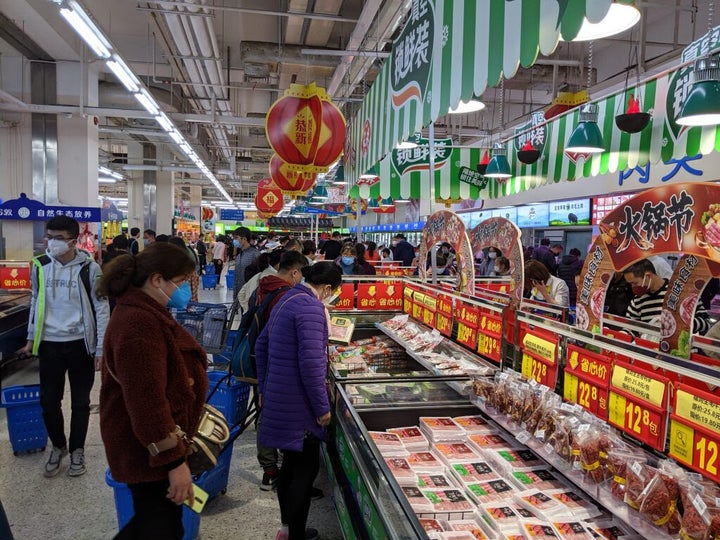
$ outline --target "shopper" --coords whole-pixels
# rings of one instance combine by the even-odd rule
[[[355,246],[347,242],[342,248],[341,255],[335,260],[335,264],[341,269],[343,275],[361,275],[363,271],[362,267],[358,264],[357,257],[357,252]]]
[[[127,484],[132,494],[135,515],[115,538],[120,539],[182,539],[184,532],[182,521],[182,503],[193,496],[192,478],[186,459],[188,447],[178,433],[178,428],[190,438],[195,434],[207,391],[207,355],[194,338],[172,317],[167,308],[185,309],[190,297],[188,278],[195,273],[195,263],[184,249],[168,243],[155,243],[134,256],[126,255],[115,259],[107,268],[98,286],[98,293],[118,299],[110,321],[104,346],[104,364],[100,397],[100,429],[113,480]]]
[[[258,249],[250,243],[252,238],[251,231],[245,227],[239,227],[233,232],[234,238],[233,243],[234,247],[238,250],[235,259],[235,272],[233,294],[233,298],[237,297],[240,290],[246,281],[245,271],[255,260],[259,254]]]
[[[331,239],[326,241],[321,247],[320,254],[324,256],[324,260],[329,261],[334,261],[340,254],[342,246],[340,239],[340,234],[338,231],[334,231],[331,236]]]
[[[303,245],[302,253],[306,258],[310,265],[314,264],[317,254],[317,248],[315,242],[311,240],[304,240]]]
[[[644,259],[623,270],[624,279],[631,285],[635,297],[631,300],[626,312],[626,317],[654,325],[660,330],[662,308],[664,297],[668,289],[668,280],[657,275],[653,264],[649,259]],[[709,316],[702,304],[698,303],[694,315],[692,331],[703,335],[709,330]]]
[[[190,246],[186,244],[180,232],[180,235],[168,238],[168,243],[175,245],[180,248],[185,250],[189,257],[195,262],[196,270],[188,279],[188,283],[190,284],[191,294],[190,300],[193,302],[198,302],[198,295],[200,282],[200,278],[197,269],[199,262],[196,253]]]
[[[531,260],[525,264],[525,288],[530,291],[530,297],[534,299],[563,307],[569,307],[569,290],[567,285],[562,279],[551,275],[545,265],[539,261]]]
[[[489,247],[481,264],[479,268],[479,275],[485,277],[490,277],[496,275],[495,270],[495,264],[498,257],[502,255],[499,249],[495,247]]]
[[[413,261],[415,257],[415,248],[408,242],[403,234],[399,233],[394,238],[392,242],[393,250],[393,260],[397,261],[403,266],[409,267],[413,265]]]
[[[255,262],[258,272],[254,275],[243,285],[236,298],[238,301],[243,313],[248,312],[249,303],[252,296],[255,292],[261,279],[265,277],[277,274],[277,270],[282,256],[286,251],[281,248],[268,252],[264,252],[259,255]]]
[[[563,255],[557,269],[557,276],[567,284],[569,291],[570,306],[574,306],[576,303],[577,289],[575,278],[580,272],[584,263],[580,258],[580,251],[576,248],[572,248],[568,255]]]
[[[324,303],[330,303],[338,296],[342,278],[339,268],[331,262],[323,262],[303,268],[304,284],[295,285],[272,310],[267,324],[258,338],[255,349],[258,372],[258,388],[262,402],[261,422],[258,435],[259,442],[266,447],[277,448],[284,452],[277,487],[282,527],[277,536],[278,540],[304,540],[317,537],[317,530],[305,528],[310,504],[312,483],[319,469],[319,447],[331,418],[329,399],[325,382],[327,363],[328,323]]]
[[[226,252],[227,252],[224,235],[219,235],[216,240],[212,248],[212,253],[213,263],[218,284],[219,284],[222,271],[227,258]]]
[[[508,258],[502,256],[498,256],[495,260],[495,265],[493,269],[496,276],[508,276],[510,273],[510,262]]]
[[[381,255],[380,263],[383,264],[389,264],[393,263],[393,257],[392,252],[389,247],[385,247],[380,251]]]
[[[150,229],[145,229],[143,232],[143,238],[144,246],[148,246],[156,241],[156,233],[154,230]]]
[[[128,241],[128,252],[133,255],[138,253],[139,249],[139,242],[140,230],[137,226],[130,229],[130,237]]]
[[[202,236],[200,236],[197,241],[195,245],[195,249],[197,253],[199,261],[199,275],[203,275],[205,271],[205,265],[207,264],[207,260],[208,248]]]
[[[379,263],[380,259],[380,254],[376,243],[372,241],[368,241],[367,244],[366,252],[365,256],[365,260],[374,267]]]
[[[541,262],[547,269],[551,275],[556,275],[557,265],[554,252],[550,248],[550,238],[543,238],[539,246],[532,253],[532,259]]]
[[[611,279],[606,292],[604,306],[604,311],[612,315],[625,317],[629,305],[634,296],[632,291],[632,287],[624,278],[623,273],[616,271]]]
[[[128,239],[123,235],[119,235],[114,237],[111,244],[108,247],[105,257],[103,259],[103,266],[109,262],[116,257],[120,255],[128,253]]]
[[[303,244],[297,239],[292,238],[287,240],[284,244],[281,243],[285,251],[296,251],[300,253],[303,251]]]
[[[79,234],[79,223],[68,216],[56,216],[46,223],[47,253],[34,258],[31,276],[31,302],[28,326],[28,341],[18,354],[32,354],[39,357],[40,401],[44,421],[52,446],[49,458],[44,467],[44,475],[51,478],[60,472],[63,457],[70,453],[70,464],[67,473],[72,478],[86,473],[84,450],[90,415],[90,392],[94,383],[95,371],[101,363],[103,341],[109,316],[108,301],[99,297],[94,291],[94,286],[101,273],[100,267],[87,252],[77,249],[76,244]],[[66,372],[70,383],[71,407],[70,436],[66,439],[63,413],[61,405],[64,393]]]
[[[365,247],[361,242],[355,246],[356,254],[356,260],[359,267],[361,275],[376,275],[376,271],[374,266],[370,262],[366,260],[366,251]]]

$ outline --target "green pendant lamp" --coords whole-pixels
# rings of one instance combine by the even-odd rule
[[[313,191],[312,200],[315,201],[325,201],[329,198],[327,188],[323,185],[317,185]]]
[[[377,198],[371,198],[369,201],[368,207],[371,208],[375,209],[381,207]]]
[[[488,164],[484,176],[486,177],[500,179],[505,179],[510,178],[512,174],[510,166],[506,156],[506,151],[505,146],[499,143],[495,143],[494,145],[492,158]]]
[[[684,103],[680,114],[676,121],[679,125],[688,126],[706,126],[720,124],[720,58],[717,54],[700,58],[695,61],[693,72],[694,83]]]
[[[390,207],[395,206],[394,202],[391,196],[387,198],[383,198],[380,202],[380,206],[383,207]]]
[[[605,151],[603,138],[597,123],[598,118],[597,105],[586,103],[581,108],[579,115],[579,123],[574,130],[565,148],[566,151],[573,153],[597,153]]]

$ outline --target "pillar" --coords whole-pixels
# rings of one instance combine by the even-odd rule
[[[175,205],[174,190],[174,185],[175,173],[167,171],[158,170],[156,176],[156,207],[157,233],[171,235],[173,231],[172,229]],[[168,164],[173,161],[174,157],[170,151],[165,147],[161,146],[156,147],[157,165],[164,163]]]

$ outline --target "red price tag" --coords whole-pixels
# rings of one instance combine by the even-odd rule
[[[412,315],[412,310],[413,304],[411,300],[406,295],[403,300],[403,312],[409,315]]]
[[[478,353],[490,359],[499,363],[501,359],[501,337],[489,334],[485,334],[480,331],[478,338],[478,347],[477,349]]]
[[[440,312],[436,313],[436,321],[435,328],[442,334],[448,337],[451,337],[452,331],[452,318]]]
[[[394,310],[400,308],[402,299],[402,288],[399,284],[383,282],[373,283],[358,283],[357,296],[357,310]]]
[[[418,321],[422,321],[423,319],[424,306],[423,304],[413,303],[412,317]]]
[[[5,289],[30,289],[31,286],[30,281],[30,271],[28,267],[4,267],[0,269],[0,288]]]
[[[609,391],[607,385],[602,386],[598,386],[596,382],[589,378],[584,378],[579,375],[575,375],[566,369],[564,376],[564,399],[570,402],[577,403],[600,419],[607,420],[608,414],[608,401]]]
[[[522,359],[522,375],[528,379],[533,379],[539,383],[553,389],[556,383],[557,375],[557,366],[540,359],[530,354],[524,353]]]
[[[567,360],[565,370],[585,379],[594,381],[598,387],[607,389],[609,384],[611,368],[611,365],[606,356],[589,351],[573,344],[569,344],[567,350]]]
[[[437,308],[438,312],[452,319],[453,311],[453,302],[452,298],[443,294],[438,294],[437,299]]]
[[[608,422],[635,438],[647,444],[656,450],[663,451],[665,447],[665,439],[667,419],[665,412],[638,399],[611,389],[609,394],[608,405]]]
[[[720,482],[720,464],[719,459],[720,455],[720,435],[691,424],[676,415],[672,415],[670,429],[670,439],[668,451],[668,455],[716,482]]]
[[[464,323],[464,325],[477,329],[479,321],[479,308],[470,305],[460,301],[456,311],[458,321]]]
[[[458,330],[457,341],[462,344],[471,349],[475,350],[477,345],[477,332],[476,328],[467,325],[463,322],[458,322]]]
[[[352,310],[354,307],[354,301],[355,289],[353,283],[346,283],[341,286],[341,293],[340,297],[338,301],[333,308],[336,310]]]

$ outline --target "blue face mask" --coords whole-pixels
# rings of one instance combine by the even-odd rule
[[[178,286],[174,282],[175,290],[172,295],[168,298],[167,307],[184,310],[186,309],[192,295],[190,284],[186,281],[182,285]]]
[[[241,247],[240,242],[238,239],[234,239],[233,241],[233,245],[235,248],[239,248]]]
[[[343,265],[347,265],[346,266],[353,264],[355,260],[354,257],[350,256],[342,256],[341,260]]]

